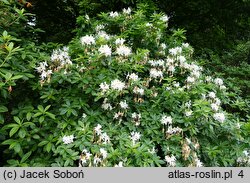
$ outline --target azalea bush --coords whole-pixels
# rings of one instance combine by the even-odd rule
[[[226,111],[223,107],[224,103],[228,101],[229,95],[224,79],[203,74],[204,69],[192,57],[194,50],[185,40],[184,29],[173,30],[168,27],[169,16],[162,14],[154,14],[147,16],[143,8],[133,11],[128,7],[121,12],[102,13],[95,20],[87,16],[78,18],[79,29],[78,36],[67,45],[56,48],[51,53],[50,57],[44,55],[37,59],[36,63],[32,66],[36,76],[30,83],[33,100],[20,102],[11,112],[13,118],[3,125],[4,140],[2,144],[6,147],[4,153],[9,155],[7,166],[52,166],[111,167],[116,166],[120,167],[189,166],[249,166],[249,141],[245,137],[250,132],[247,124],[243,123],[237,115]]]

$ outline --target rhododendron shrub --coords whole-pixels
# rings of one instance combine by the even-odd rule
[[[168,27],[169,16],[162,14],[157,14],[147,17],[142,9],[133,11],[129,8],[119,12],[102,13],[97,19],[86,19],[84,26],[89,27],[88,32],[83,32],[68,45],[54,50],[50,59],[41,61],[35,66],[39,80],[33,87],[39,92],[40,98],[36,109],[24,112],[17,117],[16,121],[31,121],[30,132],[35,137],[23,140],[34,141],[33,146],[28,145],[22,149],[29,152],[29,165],[60,166],[102,167],[153,166],[235,166],[245,164],[246,145],[241,134],[241,123],[237,116],[228,112],[223,109],[223,103],[227,98],[226,83],[220,78],[204,75],[202,67],[192,57],[193,49],[185,40],[182,29],[173,30]]]

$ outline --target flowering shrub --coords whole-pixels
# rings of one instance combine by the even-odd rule
[[[27,105],[16,110],[14,122],[5,126],[5,130],[9,132],[10,138],[2,143],[9,146],[8,152],[14,152],[8,163],[12,166],[95,166],[114,166],[118,167],[127,166],[225,166],[236,166],[244,158],[238,159],[247,145],[242,136],[240,120],[233,114],[227,113],[223,108],[223,102],[228,94],[222,79],[204,75],[203,68],[192,58],[193,48],[187,43],[183,42],[185,38],[182,30],[169,30],[168,25],[169,17],[163,14],[154,14],[148,18],[142,9],[133,12],[129,8],[120,13],[116,12],[104,13],[100,15],[98,20],[87,19],[90,28],[88,33],[84,33],[72,41],[67,47],[63,47],[53,51],[50,59],[42,60],[37,64],[35,69],[40,80],[33,84],[33,90],[38,92],[37,103]],[[16,158],[21,154],[22,158]]]

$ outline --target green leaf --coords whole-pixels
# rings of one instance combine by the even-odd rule
[[[24,155],[21,160],[21,163],[25,162],[30,156],[32,153],[30,150],[29,152]]]
[[[55,115],[51,113],[47,112],[46,111],[46,115],[55,120]]]
[[[14,151],[17,153],[19,153],[21,149],[21,147],[19,143],[16,143],[14,147]]]
[[[46,151],[49,153],[51,151],[52,147],[52,143],[49,142],[46,146]]]
[[[15,80],[19,79],[23,77],[23,75],[17,75],[13,76],[10,80]]]
[[[0,113],[3,113],[8,111],[8,108],[2,105],[1,107],[0,105]]]
[[[45,145],[49,142],[47,141],[43,141],[39,143],[38,146],[40,147]]]
[[[10,130],[9,135],[11,137],[19,130],[19,126],[15,127],[14,127]]]
[[[29,111],[26,115],[26,118],[29,122],[30,120],[32,116],[32,115]]]
[[[21,128],[18,133],[18,134],[20,138],[24,138],[26,134],[26,130],[22,128]]]
[[[44,107],[41,105],[39,105],[38,108],[39,111],[43,113],[44,111]]]
[[[20,119],[16,116],[14,116],[14,119],[17,123],[21,125],[21,123]]]
[[[47,111],[51,106],[52,105],[48,105],[48,107],[47,105],[44,111]]]

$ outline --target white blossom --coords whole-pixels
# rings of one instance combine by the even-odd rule
[[[188,43],[182,43],[182,46],[186,48],[190,46],[189,45]]]
[[[116,38],[115,44],[118,45],[123,45],[125,41],[126,40],[122,38],[118,38],[117,40]]]
[[[109,90],[109,85],[105,82],[104,82],[100,84],[100,88],[102,91],[103,92],[107,92],[105,91]]]
[[[88,45],[95,44],[95,40],[93,36],[89,35],[91,36],[87,35],[85,36],[80,38],[81,44],[84,45]]]
[[[220,86],[223,85],[223,80],[219,78],[215,78],[214,81],[214,83]]]
[[[118,16],[119,16],[118,12],[115,11],[114,13],[113,11],[109,13],[110,17],[114,18]]]
[[[200,161],[201,160],[197,158],[195,159],[196,167],[203,167],[203,163]]]
[[[133,143],[133,145],[134,145],[136,141],[140,140],[141,134],[138,132],[133,132],[135,131],[131,132],[131,137],[130,137]]]
[[[106,27],[102,24],[98,25],[97,25],[95,29],[96,31],[97,32],[98,32],[104,29]]]
[[[214,119],[222,123],[225,121],[225,117],[224,113],[215,113],[213,116]]]
[[[170,124],[171,126],[172,122],[172,117],[170,116],[164,116],[166,115],[162,116],[161,120],[161,124],[165,124],[166,125]]]
[[[154,68],[153,67],[150,71],[150,77],[153,78],[162,78],[163,76],[163,75],[162,71],[158,70]]]
[[[216,94],[213,92],[209,92],[208,97],[213,99],[216,98]]]
[[[104,54],[107,58],[107,56],[111,56],[111,48],[107,45],[103,45],[97,50],[102,54]]]
[[[165,50],[167,47],[168,46],[164,43],[163,43],[160,45],[163,50]]]
[[[134,81],[138,81],[139,79],[138,75],[134,73],[132,73],[129,75],[128,76],[129,79]]]
[[[110,38],[110,36],[104,31],[99,31],[97,35],[98,37],[103,38],[107,40],[111,39]]]
[[[106,150],[102,148],[100,148],[100,152],[104,160],[105,159],[107,158],[107,154],[108,154]]]
[[[123,167],[123,162],[120,161],[118,165],[117,164],[113,167]]]
[[[101,127],[102,128],[103,127],[99,124],[97,124],[97,125],[94,129],[94,130],[97,135],[101,135],[102,131]]]
[[[163,16],[159,19],[163,21],[163,22],[167,22],[169,19],[170,18],[166,15]]]
[[[68,135],[70,136],[63,136],[62,140],[64,144],[69,144],[73,142],[74,138],[74,136],[72,135]]]
[[[194,83],[195,82],[195,78],[193,77],[188,76],[187,79],[187,83]]]
[[[116,49],[116,53],[121,56],[127,56],[131,55],[131,49],[128,47],[124,45],[121,45]]]
[[[193,112],[194,111],[190,110],[185,112],[185,116],[189,117],[190,116],[191,116]]]
[[[172,55],[176,55],[181,53],[182,52],[182,48],[180,47],[177,47],[169,49],[169,53]]]
[[[168,163],[170,167],[175,167],[176,165],[176,160],[175,156],[171,155],[171,157],[167,155],[166,157],[165,155],[165,159],[167,163]]]
[[[94,166],[97,166],[97,164],[102,162],[102,160],[98,157],[95,156],[93,162]]]
[[[120,81],[121,80],[116,79],[112,81],[111,82],[111,88],[116,90],[121,91],[125,88],[125,83]]]
[[[219,107],[217,104],[213,103],[211,105],[212,110],[217,111],[218,111]]]
[[[126,10],[124,7],[123,12],[125,14],[131,14],[131,10],[132,12],[131,8],[128,7]]]
[[[127,105],[126,100],[122,101],[119,103],[119,104],[122,109],[128,109],[128,103]]]
[[[110,142],[110,138],[107,134],[106,131],[104,134],[103,132],[100,136],[103,142],[103,144],[111,143]]]

